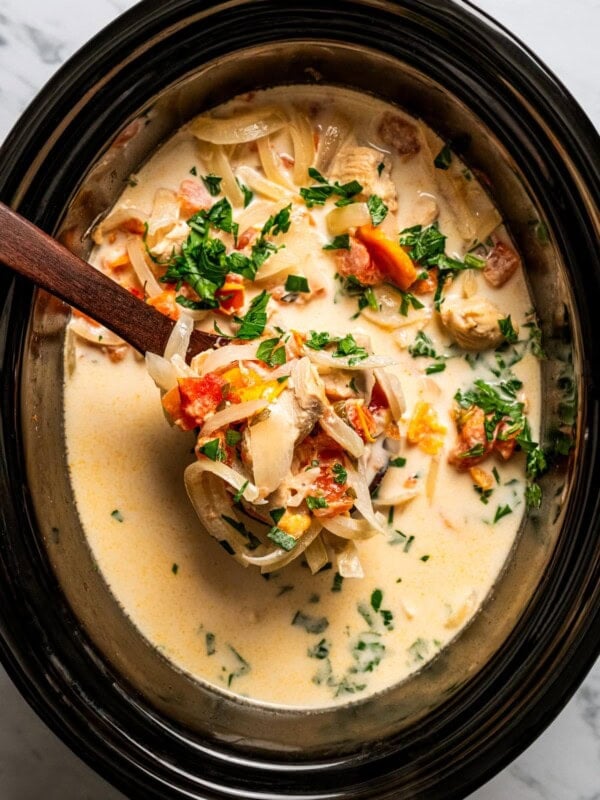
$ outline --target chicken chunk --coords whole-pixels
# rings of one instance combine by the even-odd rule
[[[418,129],[415,124],[397,114],[390,112],[385,112],[381,119],[377,130],[380,138],[383,143],[393,148],[402,156],[407,158],[411,158],[420,152],[421,146]]]
[[[350,248],[337,250],[334,255],[335,259],[337,272],[345,278],[354,277],[365,286],[371,286],[381,284],[385,278],[384,274],[372,260],[370,255],[364,244],[354,237],[350,236],[349,240]]]
[[[344,184],[354,180],[358,181],[363,188],[359,198],[367,199],[371,195],[379,195],[390,211],[395,211],[398,207],[396,187],[390,176],[391,166],[389,158],[371,147],[350,146],[341,148],[334,160],[330,172],[330,179]],[[379,167],[383,163],[383,168]]]
[[[518,255],[512,248],[500,241],[497,241],[487,257],[487,262],[483,271],[483,275],[487,282],[495,288],[501,287],[513,276],[520,264],[520,259]]]
[[[497,307],[484,297],[477,295],[464,299],[456,299],[446,298],[441,314],[442,322],[448,332],[460,347],[472,351],[481,351],[497,347],[503,341],[504,337],[499,323],[507,317]],[[518,329],[513,324],[514,331]]]

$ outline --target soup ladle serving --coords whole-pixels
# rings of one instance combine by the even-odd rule
[[[175,323],[77,256],[47,234],[4,204],[0,202],[0,262],[75,308],[96,320],[142,353],[151,352],[162,355]],[[186,357],[188,361],[197,353],[215,346],[220,338],[212,334],[193,330]]]

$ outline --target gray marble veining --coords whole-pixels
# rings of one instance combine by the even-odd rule
[[[20,113],[64,60],[102,27],[134,4],[129,0],[0,0],[0,142],[5,138]],[[600,666],[599,662],[559,717],[531,747],[490,782],[470,796],[470,800],[600,800]],[[86,767],[50,732],[25,703],[0,668],[0,696],[3,700],[0,721],[0,800],[110,800],[124,797]],[[600,128],[600,52],[596,41],[600,28],[600,0],[497,0],[479,0],[478,5],[520,36],[564,81],[595,123]]]

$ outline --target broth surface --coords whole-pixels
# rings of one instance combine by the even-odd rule
[[[488,284],[477,270],[458,275],[446,295],[461,295],[469,279],[477,294],[492,301],[521,327],[520,343],[497,352],[492,349],[465,358],[434,314],[423,329],[444,364],[443,372],[426,374],[432,358],[415,357],[408,351],[421,327],[419,322],[388,331],[357,312],[357,298],[340,292],[333,255],[320,248],[330,240],[323,207],[311,209],[313,235],[320,241],[310,266],[321,276],[321,291],[305,303],[278,303],[269,323],[301,331],[330,331],[369,336],[374,354],[391,355],[397,362],[386,369],[399,377],[406,400],[407,420],[419,401],[431,404],[447,431],[432,477],[432,456],[403,441],[402,466],[390,467],[384,482],[410,481],[420,491],[412,501],[386,512],[391,532],[357,543],[365,578],[340,580],[333,568],[312,575],[301,558],[272,575],[262,576],[256,568],[242,568],[202,528],[186,494],[182,478],[185,467],[193,461],[194,435],[169,426],[161,409],[158,392],[143,363],[130,352],[115,364],[98,346],[73,339],[68,346],[69,373],[65,386],[65,419],[69,466],[78,510],[92,553],[114,596],[142,634],[174,664],[201,681],[260,702],[297,707],[320,707],[356,700],[401,681],[432,658],[469,622],[501,573],[525,512],[524,455],[519,453],[506,462],[494,457],[481,467],[494,471],[494,486],[487,496],[476,490],[468,472],[460,472],[447,461],[458,437],[452,413],[454,393],[467,390],[477,379],[496,382],[500,359],[510,365],[511,374],[522,382],[533,439],[540,430],[540,364],[526,341],[531,302],[522,268],[499,289]],[[333,110],[344,114],[358,143],[384,150],[374,133],[373,121],[393,108],[359,93],[325,87],[286,87],[227,104],[218,113],[260,104],[308,109],[317,121]],[[462,258],[471,245],[456,228],[451,204],[432,181],[420,158],[409,160],[388,149],[392,177],[398,189],[398,207],[381,226],[395,232],[419,223],[428,198],[437,202],[439,227],[447,237],[446,253]],[[187,126],[176,134],[140,170],[117,204],[150,210],[157,189],[177,190],[183,180],[208,173],[197,141]],[[123,244],[119,236],[96,247],[91,261],[98,266],[117,257]],[[500,238],[511,242],[501,225]],[[430,307],[432,296],[419,298]],[[465,180],[476,181],[465,168]]]

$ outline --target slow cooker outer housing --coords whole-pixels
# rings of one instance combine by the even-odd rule
[[[28,487],[21,431],[20,385],[33,290],[22,282],[0,271],[1,436],[0,653],[10,675],[39,715],[85,760],[131,797],[217,798],[250,797],[454,798],[464,796],[514,757],[557,715],[595,659],[600,647],[600,546],[598,540],[597,390],[599,322],[593,306],[600,284],[598,200],[600,189],[598,135],[564,88],[517,42],[465,2],[281,2],[261,0],[221,3],[176,1],[141,3],[96,37],[57,74],[23,116],[0,152],[0,196],[44,229],[56,233],[82,179],[116,133],[168,85],[235,51],[277,42],[342,42],[359,54],[361,47],[394,58],[442,85],[481,119],[508,153],[545,215],[556,249],[568,270],[579,350],[580,423],[576,470],[564,519],[564,529],[537,590],[512,633],[488,664],[429,715],[375,746],[317,758],[245,753],[192,733],[161,716],[128,686],[91,644],[61,592],[40,539]],[[361,77],[349,74],[347,84],[360,85]]]

